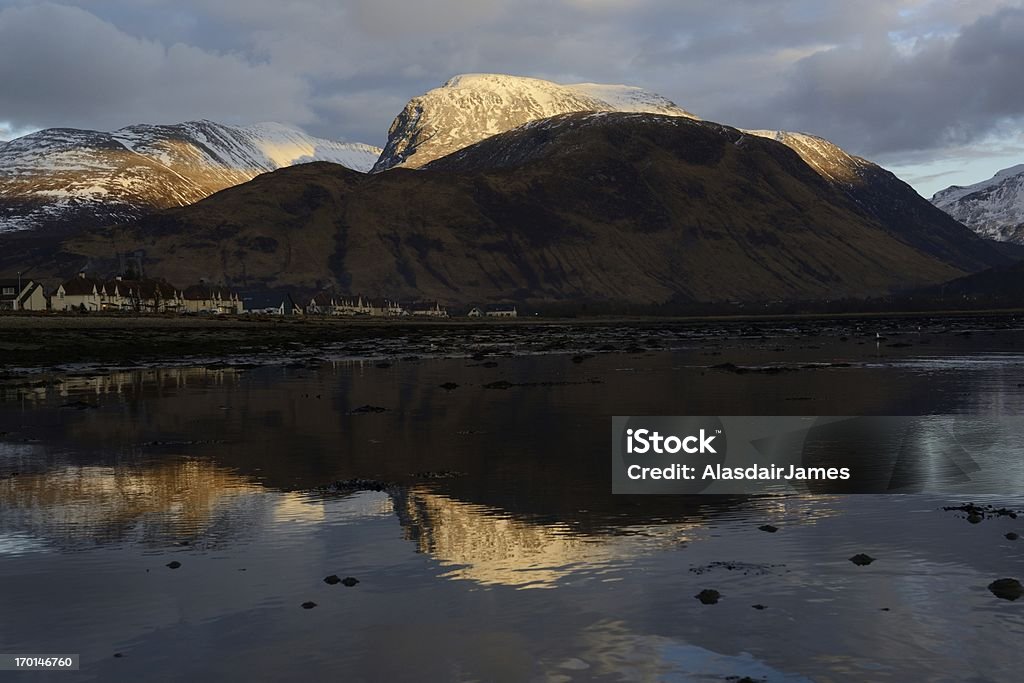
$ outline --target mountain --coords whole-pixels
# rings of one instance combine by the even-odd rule
[[[87,225],[130,221],[157,209],[190,204],[215,192],[250,180],[259,174],[310,161],[332,161],[363,172],[369,170],[381,150],[370,146],[319,139],[284,125],[270,122],[237,128],[208,121],[198,121],[172,125],[134,125],[110,133],[75,129],[46,129],[0,145],[0,232],[48,229],[63,233]]]
[[[952,186],[936,193],[931,199],[932,203],[983,236],[997,240],[1024,244],[1024,164],[998,171],[991,179],[966,187]]]
[[[963,248],[963,226],[944,212],[923,201],[916,191],[889,171],[863,158],[849,154],[828,140],[810,134],[779,131],[752,130],[744,132],[778,141],[794,150],[807,164],[832,185],[847,194],[861,210],[892,230],[894,235],[916,247],[950,262],[956,262],[959,250]],[[994,248],[1011,258],[1016,255],[990,244],[984,251]]]
[[[664,97],[633,86],[592,84],[562,85],[541,79],[495,74],[466,74],[453,77],[443,85],[411,100],[391,125],[386,146],[372,171],[377,172],[397,166],[416,168],[494,135],[510,130],[528,122],[566,113],[598,111],[643,112],[696,118]]]
[[[398,168],[368,176],[331,164],[307,164],[270,173],[186,207],[164,211],[127,226],[109,228],[66,240],[58,253],[40,259],[34,272],[114,269],[118,253],[144,250],[147,274],[186,284],[204,279],[252,291],[272,289],[308,293],[329,285],[351,293],[437,299],[454,305],[512,300],[533,306],[682,306],[689,302],[797,300],[868,296],[942,282],[1007,261],[995,248],[935,208],[892,175],[868,163],[859,177],[831,182],[786,144],[721,125],[678,116],[604,112],[565,114],[533,122],[482,141],[416,170]],[[881,197],[875,204],[858,193]]]

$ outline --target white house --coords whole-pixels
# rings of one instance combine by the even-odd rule
[[[184,310],[195,313],[204,312],[218,314],[240,314],[244,312],[244,304],[237,293],[224,287],[212,286],[203,283],[186,288],[182,294],[183,306]]]
[[[79,310],[92,311],[100,311],[108,301],[106,290],[106,283],[102,280],[90,277],[83,271],[73,278],[58,286],[51,299],[52,310],[63,311]]]
[[[51,309],[61,311],[116,311],[146,313],[171,312],[182,310],[184,304],[181,293],[170,284],[159,280],[126,280],[119,277],[107,281],[90,277],[83,271],[76,276],[60,285],[51,298]]]
[[[517,317],[517,307],[513,304],[499,304],[486,307],[486,317],[514,318]]]
[[[47,309],[47,301],[41,284],[30,279],[0,279],[0,310],[17,311],[43,311]]]
[[[431,317],[448,318],[448,313],[446,307],[441,306],[437,301],[432,302],[418,302],[411,305],[410,310],[411,315],[415,317]]]

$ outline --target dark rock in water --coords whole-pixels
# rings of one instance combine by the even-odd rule
[[[122,658],[124,657],[123,653],[119,652],[115,653],[113,655],[114,658]]]
[[[359,583],[359,580],[353,577],[346,577],[340,581],[344,586],[348,587],[352,587]]]
[[[442,384],[441,383],[440,388],[447,390],[445,391],[450,391],[455,389],[459,387],[458,383],[452,382],[446,382]]]
[[[585,353],[587,354],[581,354],[577,355],[572,358],[572,362],[578,364],[582,363],[585,361],[594,357],[594,354]]]
[[[719,370],[741,374],[747,372],[748,370],[740,367],[733,363],[729,362],[725,362],[711,366],[711,369]]]
[[[80,400],[76,401],[67,403],[61,405],[60,408],[67,409],[84,410],[98,407],[94,405]]]
[[[890,608],[886,607],[882,607],[884,608],[880,608],[880,611],[886,611],[886,612],[890,611]]]
[[[470,359],[476,361],[481,361],[485,359],[486,355],[478,352],[478,353],[471,354]]]
[[[767,609],[767,606],[762,604],[756,604],[751,606],[757,610],[763,610]]]
[[[481,367],[489,368],[493,368],[498,366],[498,363],[494,361],[488,361],[486,362],[480,363]]]
[[[323,579],[324,582],[330,585],[335,585],[341,582],[341,579],[336,575],[331,574]]]
[[[165,566],[171,569],[176,569],[182,566],[180,562],[175,560],[168,563]]]
[[[387,412],[389,409],[381,407],[367,404],[359,407],[349,412],[349,414],[357,414],[380,413]]]
[[[967,518],[970,523],[977,523],[987,517],[1008,517],[1011,519],[1017,519],[1019,511],[1012,510],[1004,507],[996,509],[993,505],[980,506],[973,503],[968,503],[958,506],[948,506],[941,508],[945,511],[955,511],[967,513]]]
[[[778,527],[770,524],[764,524],[766,525],[758,526],[759,530],[770,533],[774,533],[778,531]]]
[[[1015,541],[1019,539],[1019,534],[1015,532],[1008,532],[1008,533],[1004,535],[1007,540]]]
[[[376,364],[376,367],[382,369],[386,369],[391,367],[391,363],[387,362],[380,362]]]
[[[722,596],[717,590],[709,589],[703,589],[697,595],[693,596],[703,604],[708,605],[716,604]]]
[[[371,491],[380,492],[388,489],[393,488],[394,484],[374,479],[355,478],[346,480],[340,480],[313,490],[317,491],[331,493],[365,491]]]
[[[995,581],[988,585],[988,588],[996,597],[1007,600],[1014,601],[1024,596],[1024,587],[1018,580],[1010,578],[1004,578]]]
[[[786,566],[781,564],[751,563],[739,561],[715,561],[710,563],[691,567],[689,571],[695,574],[700,575],[713,572],[724,571],[740,573],[745,576],[763,576],[775,573]]]
[[[420,357],[416,355],[408,355],[410,356],[405,356],[401,358],[402,361],[407,362],[415,362],[420,360]]]
[[[489,383],[484,385],[484,388],[489,389],[507,389],[515,385],[507,381],[502,380]]]
[[[863,553],[859,553],[849,558],[850,561],[856,565],[861,566],[865,566],[869,565],[877,559]]]
[[[307,601],[307,602],[302,603],[301,607],[304,609],[311,609],[317,606],[317,603],[311,601]]]
[[[410,476],[420,479],[448,479],[462,477],[466,473],[447,470],[439,470],[437,471],[422,471],[410,474]]]

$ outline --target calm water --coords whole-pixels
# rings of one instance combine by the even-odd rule
[[[1011,324],[964,331],[915,325],[888,329],[876,344],[874,328],[606,329],[541,328],[447,338],[443,332],[357,348],[299,350],[286,364],[235,359],[193,367],[94,370],[0,389],[0,652],[81,653],[81,672],[5,674],[30,680],[537,680],[728,680],[743,676],[772,681],[1015,681],[1023,664],[1024,601],[997,600],[985,587],[996,578],[1024,578],[1024,541],[1007,541],[1004,533],[1024,530],[1024,519],[994,518],[975,525],[940,507],[966,501],[925,495],[738,499],[610,496],[608,433],[613,414],[1024,414],[1024,335]],[[388,492],[317,493],[317,487],[357,476],[396,483]],[[781,374],[727,372],[710,367],[726,361],[743,367],[815,366]],[[1024,509],[1024,493],[1013,483],[992,503]],[[720,603],[704,606],[693,596],[706,587],[722,592]],[[360,579],[354,587],[323,583],[329,574]],[[862,551],[879,559],[865,568],[847,558]],[[425,471],[458,473],[445,479],[420,476]],[[782,528],[774,535],[757,530],[765,522]]]

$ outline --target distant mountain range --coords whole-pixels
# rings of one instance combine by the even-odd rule
[[[998,172],[990,179],[966,187],[952,186],[937,193],[932,197],[931,202],[984,237],[1024,245],[1024,163]]]
[[[131,221],[158,209],[191,204],[215,192],[253,179],[256,175],[295,164],[313,161],[331,161],[359,171],[368,171],[380,154],[380,148],[316,138],[290,127],[270,122],[237,128],[204,120],[173,125],[135,125],[109,133],[65,128],[43,130],[0,145],[0,231],[52,229],[62,233],[81,227]]]
[[[65,242],[55,261],[99,271],[115,267],[114,252],[146,251],[147,273],[178,282],[215,281],[247,290],[313,291],[330,285],[349,292],[470,304],[511,300],[530,305],[683,306],[689,302],[767,301],[867,296],[949,280],[1005,260],[995,248],[931,205],[890,173],[869,167],[861,177],[830,182],[785,144],[728,127],[678,116],[605,112],[565,114],[536,121],[487,139],[413,171],[399,168],[366,176],[332,164],[307,164],[264,175],[187,207],[161,212],[128,226],[93,232]],[[862,198],[877,195],[877,204]]]
[[[240,184],[204,198],[170,191],[174,184],[143,183],[171,209],[110,217],[109,227],[67,231],[62,239],[23,240],[21,248],[0,249],[0,273],[31,268],[34,275],[65,275],[80,268],[112,272],[118,268],[117,254],[144,253],[147,274],[179,282],[210,281],[254,292],[287,290],[305,294],[327,286],[354,293],[470,304],[512,300],[538,306],[682,306],[690,302],[809,300],[870,296],[925,287],[1009,262],[1002,251],[929,203],[891,173],[820,138],[802,133],[737,129],[701,120],[664,98],[638,88],[589,84],[565,86],[535,79],[473,73],[411,100],[392,124],[387,144],[377,157],[372,148],[309,143],[310,151],[272,156],[254,141],[252,154],[226,154],[236,146],[188,132],[189,143],[147,143],[162,150],[218,149],[211,183]],[[280,169],[247,181],[227,168],[245,167],[254,177],[262,167],[310,160],[331,150],[345,164],[315,163]],[[145,147],[119,131],[107,159]],[[189,151],[183,159],[204,158],[187,177],[206,178],[208,154]],[[56,166],[60,156],[42,155],[37,167]],[[160,168],[183,163],[166,156]],[[261,153],[264,165],[249,162]]]

